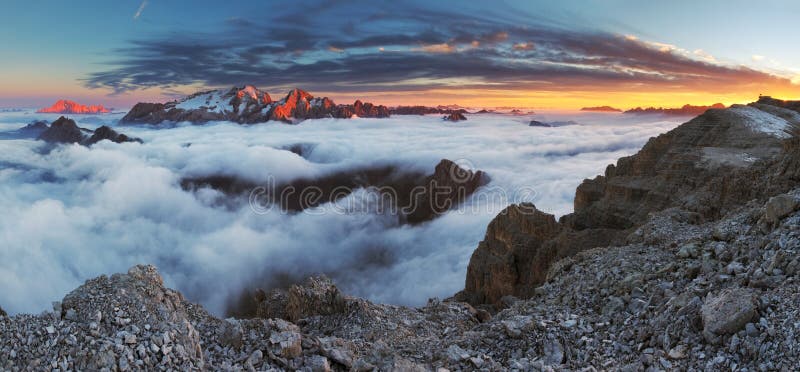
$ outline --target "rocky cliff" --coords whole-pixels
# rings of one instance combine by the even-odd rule
[[[727,109],[712,109],[671,131],[652,139],[635,155],[619,159],[616,165],[609,165],[604,175],[583,182],[576,190],[574,213],[563,216],[553,228],[553,217],[536,210],[532,205],[511,206],[490,224],[486,236],[474,253],[470,262],[464,291],[457,297],[475,304],[486,303],[498,305],[503,296],[530,297],[534,289],[545,281],[547,270],[556,260],[590,248],[622,243],[631,231],[646,221],[649,214],[671,208],[678,208],[698,222],[712,221],[753,198],[761,200],[792,188],[797,178],[793,153],[794,140],[788,131],[800,123],[800,114],[785,107],[796,107],[791,103],[764,99],[749,105],[735,105]]]
[[[159,103],[137,103],[119,122],[133,124],[156,124],[164,122],[177,122],[186,121],[196,123],[202,123],[212,121],[231,121],[244,124],[249,124],[273,121],[294,122],[307,119],[326,118],[376,117],[380,118],[389,116],[389,110],[384,106],[356,101],[351,105],[337,105],[327,97],[315,97],[309,93],[299,89],[293,89],[283,98],[276,101],[266,92],[260,90],[250,85],[224,90],[215,90],[196,93],[183,99],[163,104]]]

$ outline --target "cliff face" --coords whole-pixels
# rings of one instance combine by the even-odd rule
[[[498,304],[504,295],[529,297],[536,286],[544,282],[547,270],[555,260],[591,248],[623,243],[632,230],[642,224],[650,213],[676,207],[686,211],[702,221],[711,221],[752,199],[761,199],[788,190],[796,179],[797,169],[792,150],[797,145],[787,132],[800,123],[800,114],[790,109],[798,107],[792,102],[762,100],[746,106],[735,105],[727,109],[712,109],[669,132],[653,138],[635,155],[619,159],[616,165],[609,165],[604,175],[583,182],[576,190],[574,213],[562,217],[555,228],[544,234],[518,228],[529,224],[542,225],[553,217],[536,210],[532,205],[512,206],[494,220],[470,261],[464,290],[456,297],[474,304]],[[519,213],[522,207],[532,213]]]

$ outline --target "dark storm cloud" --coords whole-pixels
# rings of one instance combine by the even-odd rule
[[[265,8],[264,18],[236,18],[227,20],[221,30],[203,33],[172,33],[163,37],[137,40],[129,47],[118,51],[120,58],[106,70],[94,73],[84,81],[91,88],[110,88],[117,92],[153,87],[172,88],[189,84],[225,86],[249,83],[268,88],[299,86],[312,90],[345,91],[417,90],[443,86],[478,88],[490,83],[493,89],[536,89],[545,87],[586,88],[625,83],[689,89],[712,84],[730,86],[746,83],[776,83],[781,78],[743,67],[722,65],[712,61],[704,61],[676,48],[600,31],[564,27],[528,16],[516,10],[503,8],[481,12],[437,8],[416,3],[360,2],[353,3],[320,2],[307,5],[301,10],[274,11]]]

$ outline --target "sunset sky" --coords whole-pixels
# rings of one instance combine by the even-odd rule
[[[7,2],[0,16],[0,79],[0,107],[41,107],[61,98],[125,109],[140,101],[165,101],[203,88],[253,84],[279,97],[294,86],[344,102],[358,98],[384,104],[458,104],[476,107],[508,106],[568,109],[599,105],[621,107],[750,102],[762,93],[784,98],[800,98],[800,50],[796,46],[800,1],[686,1],[652,2],[612,0],[471,2],[453,1],[310,1],[304,2],[147,0],[143,1],[81,1],[70,4],[56,1]]]

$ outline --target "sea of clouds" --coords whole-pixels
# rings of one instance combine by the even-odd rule
[[[421,305],[430,297],[447,297],[462,289],[469,257],[483,236],[488,222],[510,202],[531,201],[540,209],[559,216],[571,212],[575,188],[582,180],[599,174],[619,157],[634,154],[649,138],[676,126],[686,118],[592,113],[540,113],[534,116],[470,115],[468,122],[444,123],[439,116],[397,116],[387,119],[309,120],[293,126],[276,123],[248,126],[226,123],[164,127],[120,126],[116,130],[143,139],[145,144],[100,142],[91,148],[74,145],[52,147],[31,139],[0,139],[0,306],[12,313],[41,311],[92,276],[126,271],[132,264],[147,263],[158,266],[168,285],[221,316],[232,299],[245,289],[276,284],[262,282],[281,273],[293,276],[327,272],[346,293],[392,304]],[[301,177],[316,177],[344,170],[385,164],[429,174],[443,157],[488,173],[493,181],[458,208],[430,222],[415,226],[395,224],[391,218],[368,213],[345,213],[329,204],[291,215],[277,209],[255,212],[244,198],[235,201],[215,190],[186,191],[179,186],[182,178],[224,174],[255,182],[285,182]],[[26,113],[0,113],[0,132],[10,132],[36,119],[54,120],[57,116]],[[75,117],[81,126],[89,128],[116,121],[118,114],[99,118]],[[532,117],[540,121],[576,121],[578,125],[544,128],[527,126]],[[370,193],[362,189],[337,203],[357,204],[370,198]],[[312,151],[302,157],[283,148],[302,143]]]

